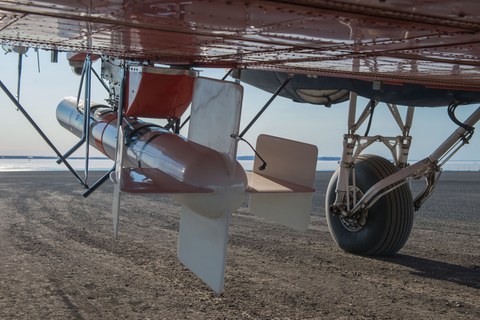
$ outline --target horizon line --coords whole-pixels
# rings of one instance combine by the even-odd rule
[[[0,159],[9,159],[13,160],[18,159],[53,160],[59,159],[58,157],[54,156],[27,155],[0,155]],[[334,156],[318,156],[316,161],[340,161],[342,157]],[[236,157],[237,160],[244,161],[253,161],[255,157],[254,155],[241,155]],[[94,156],[89,158],[92,160],[111,160],[110,158],[102,156]],[[66,159],[77,160],[84,160],[86,157],[75,156],[73,157],[69,157]],[[451,161],[480,161],[480,159],[457,159],[455,160],[448,160]],[[420,160],[412,159],[411,162],[415,162]],[[387,160],[392,161],[392,158]]]

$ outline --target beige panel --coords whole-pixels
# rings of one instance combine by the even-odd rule
[[[252,172],[247,172],[248,183],[248,187],[247,192],[254,193],[280,193],[303,192],[314,192],[315,190],[310,187],[303,186],[285,181],[269,177],[268,178],[256,173]]]
[[[260,135],[257,140],[257,151],[267,163],[265,170],[259,171],[258,167],[262,165],[262,161],[256,155],[254,163],[254,171],[248,174],[249,185],[247,191],[251,193],[249,201],[249,212],[256,215],[300,231],[306,231],[310,220],[310,211],[313,189],[318,151],[316,146],[286,139],[265,135]]]
[[[307,231],[310,219],[310,210],[312,197],[312,193],[293,193],[289,194],[269,193],[255,193],[250,195],[249,206],[249,211],[253,214],[273,221],[281,225],[289,227],[302,232]]]
[[[318,150],[315,145],[308,144],[282,138],[266,135],[260,135],[257,140],[256,150],[267,163],[265,170],[261,171],[258,169],[262,163],[260,159],[256,156],[254,162],[254,168],[253,172],[261,175],[267,177],[275,178],[284,181],[307,187],[313,187],[316,169]]]

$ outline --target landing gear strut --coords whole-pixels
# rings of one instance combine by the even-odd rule
[[[464,123],[459,122],[453,114],[456,104],[449,115],[459,126],[430,156],[409,166],[407,162],[411,138],[409,132],[412,123],[414,107],[409,107],[404,122],[396,106],[391,104],[387,105],[403,134],[395,137],[369,136],[370,122],[363,137],[355,132],[370,115],[370,121],[377,102],[371,100],[356,122],[356,93],[351,93],[348,126],[349,130],[344,139],[344,149],[340,166],[333,176],[329,184],[326,197],[326,212],[328,225],[333,238],[340,248],[350,253],[366,255],[391,255],[401,249],[408,239],[412,226],[414,210],[418,210],[421,205],[433,191],[441,171],[441,166],[464,145],[468,143],[474,131],[473,127],[480,119],[480,108],[476,109]],[[382,157],[371,155],[360,155],[362,151],[375,142],[381,142],[390,149],[394,164]],[[407,183],[409,178],[425,178],[426,184],[425,190],[413,200]]]

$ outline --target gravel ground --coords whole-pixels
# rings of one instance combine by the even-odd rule
[[[0,173],[0,319],[480,319],[480,183],[480,172],[445,172],[436,191],[416,216],[413,232],[405,247],[395,256],[387,258],[369,258],[347,254],[338,249],[330,238],[324,215],[323,205],[325,189],[331,173],[321,172],[317,174],[317,191],[313,204],[312,224],[307,233],[299,233],[249,215],[241,208],[232,217],[224,295],[217,296],[179,263],[176,257],[176,246],[180,207],[167,198],[155,196],[124,196],[119,239],[114,240],[110,212],[113,186],[109,183],[86,199],[80,196],[82,190],[66,172],[26,172],[21,173]],[[414,182],[413,191],[418,192],[420,183]]]

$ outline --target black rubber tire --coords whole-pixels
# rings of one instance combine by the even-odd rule
[[[380,198],[369,210],[365,225],[359,231],[352,231],[346,228],[342,223],[339,216],[330,213],[330,205],[334,203],[336,196],[335,192],[339,171],[337,170],[333,175],[329,183],[326,196],[326,216],[330,232],[334,240],[340,248],[347,252],[362,255],[393,255],[403,247],[409,237],[413,223],[413,204],[412,195],[409,187],[406,183]],[[373,185],[384,178],[398,171],[398,168],[389,161],[379,156],[373,155],[363,155],[358,157],[355,165],[356,181],[357,187],[364,193]]]

